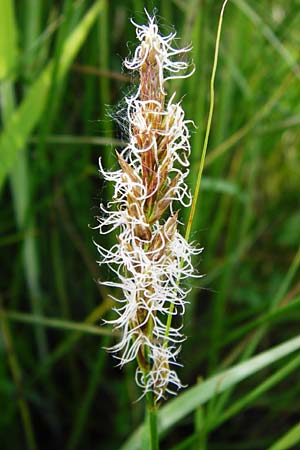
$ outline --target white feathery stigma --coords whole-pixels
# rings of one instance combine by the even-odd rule
[[[156,403],[168,393],[173,394],[183,386],[174,368],[179,365],[177,359],[181,343],[184,339],[181,331],[182,325],[175,326],[171,318],[184,314],[188,289],[182,286],[181,281],[195,275],[191,262],[192,255],[200,253],[201,249],[194,249],[178,231],[178,207],[191,205],[191,196],[185,180],[189,172],[190,138],[189,121],[184,119],[184,112],[180,104],[174,101],[175,93],[166,101],[165,85],[167,80],[189,76],[192,72],[185,74],[189,67],[188,62],[176,61],[176,57],[189,51],[190,47],[179,49],[171,47],[176,33],[165,36],[160,35],[154,18],[147,14],[149,25],[139,25],[135,23],[137,37],[140,42],[131,59],[125,59],[125,68],[139,72],[140,81],[136,93],[126,98],[129,139],[128,145],[117,155],[120,168],[115,171],[105,171],[100,161],[100,173],[108,181],[114,184],[114,197],[106,206],[101,203],[98,229],[102,235],[118,230],[117,243],[110,249],[97,245],[101,258],[98,264],[106,264],[115,273],[115,281],[102,282],[107,286],[122,289],[122,298],[116,299],[116,318],[108,322],[123,333],[121,340],[110,349],[119,360],[120,367],[137,358],[136,382],[145,392],[153,392]]]

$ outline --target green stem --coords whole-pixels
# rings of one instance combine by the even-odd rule
[[[219,18],[216,40],[215,51],[211,78],[210,83],[210,104],[208,118],[202,152],[199,170],[198,173],[191,209],[188,221],[185,236],[185,238],[188,242],[190,235],[193,221],[198,199],[199,195],[202,176],[208,144],[210,133],[213,114],[214,108],[214,91],[215,79],[218,61],[220,41],[222,26],[224,11],[228,0],[225,0],[223,3]],[[170,328],[171,327],[174,308],[174,303],[171,302],[167,319],[166,330],[164,341],[164,347],[166,347],[168,343],[168,339]],[[177,281],[177,286],[180,282],[180,276]],[[181,262],[181,266],[183,266],[183,259]]]
[[[214,97],[215,93],[214,89],[215,83],[215,79],[218,61],[220,41],[222,26],[224,11],[228,0],[224,0],[220,14],[217,32],[213,65],[211,78],[210,81],[210,104],[208,117],[204,141],[202,151],[201,159],[194,193],[193,198],[190,215],[188,220],[186,232],[185,237],[187,241],[190,236],[193,221],[197,203],[199,195],[202,176],[208,144],[210,133],[213,115],[214,107]]]
[[[146,440],[145,450],[159,450],[158,428],[157,425],[157,409],[154,404],[153,394],[149,391],[146,395],[146,406],[145,425],[145,429],[147,434],[145,442]]]
[[[159,444],[157,424],[157,407],[154,402],[154,396],[152,392],[146,392],[146,399],[145,424],[145,433],[143,446],[143,450],[159,450]],[[152,321],[149,321],[147,330],[148,336],[152,334]],[[145,349],[145,358],[149,365],[150,364],[149,355],[147,347]],[[144,373],[145,381],[149,370],[144,368],[140,366]]]

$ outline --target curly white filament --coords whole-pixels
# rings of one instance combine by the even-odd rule
[[[99,161],[101,175],[107,180],[114,183],[114,196],[107,206],[100,205],[101,213],[97,227],[102,235],[118,229],[118,242],[110,249],[97,245],[101,257],[99,264],[107,264],[117,277],[117,281],[105,281],[105,285],[122,289],[123,297],[115,300],[120,306],[115,309],[117,317],[109,322],[124,333],[121,340],[109,350],[116,353],[120,367],[137,358],[138,364],[136,375],[136,383],[143,388],[144,393],[153,392],[157,402],[168,393],[174,394],[182,385],[174,369],[183,337],[181,330],[182,326],[166,325],[172,303],[172,315],[179,315],[184,313],[188,290],[177,282],[195,275],[191,262],[191,256],[202,250],[191,247],[177,229],[179,212],[175,212],[175,205],[190,206],[191,198],[185,179],[189,172],[190,136],[188,125],[190,121],[185,120],[182,106],[174,101],[175,94],[165,103],[165,81],[179,77],[179,73],[188,69],[188,63],[174,60],[177,55],[190,51],[190,47],[178,49],[171,46],[175,33],[165,36],[160,35],[154,18],[147,14],[149,21],[148,25],[135,24],[137,37],[140,42],[131,60],[125,59],[125,65],[128,69],[140,71],[140,83],[135,96],[126,98],[129,135],[129,143],[118,155],[120,169],[113,172],[105,171]]]

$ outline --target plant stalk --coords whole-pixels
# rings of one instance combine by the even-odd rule
[[[199,169],[191,207],[191,209],[187,224],[185,236],[186,241],[189,241],[194,217],[199,195],[202,176],[210,133],[214,108],[214,96],[215,78],[218,64],[219,50],[222,27],[224,13],[228,0],[225,0],[222,6],[219,18],[216,40],[212,72],[210,83],[210,104],[207,123],[201,157]],[[172,322],[174,308],[175,306],[171,302],[167,319],[166,331],[164,339],[164,347],[167,347],[168,343],[169,333]],[[178,286],[180,282],[180,276],[177,281]],[[183,259],[180,264],[183,266]]]
[[[145,449],[150,450],[159,450],[159,440],[158,436],[157,417],[157,409],[154,403],[154,400],[152,392],[148,392],[146,395],[146,403],[145,426],[145,430],[147,434],[145,442],[146,442]]]

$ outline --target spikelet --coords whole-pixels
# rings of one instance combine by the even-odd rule
[[[176,316],[184,313],[188,290],[181,286],[179,281],[195,275],[191,262],[192,255],[202,251],[192,247],[178,231],[178,211],[174,210],[175,206],[190,206],[191,198],[185,179],[189,172],[190,136],[188,125],[190,121],[185,120],[182,106],[174,101],[175,94],[166,100],[166,80],[188,76],[192,73],[185,74],[189,67],[187,62],[175,60],[180,55],[189,51],[190,47],[178,49],[171,46],[176,33],[165,36],[160,35],[154,17],[148,16],[148,25],[135,24],[137,37],[140,42],[131,59],[125,59],[125,68],[139,72],[140,81],[136,93],[126,99],[129,134],[129,144],[117,156],[120,169],[113,172],[104,170],[100,161],[100,172],[105,179],[114,184],[114,197],[107,205],[100,204],[101,213],[97,227],[102,235],[118,229],[117,243],[110,249],[97,245],[101,258],[99,263],[108,265],[117,277],[117,281],[107,281],[102,284],[122,289],[123,298],[117,299],[116,318],[109,322],[122,332],[122,339],[110,349],[119,360],[120,367],[137,358],[136,382],[145,392],[153,392],[156,403],[168,393],[174,394],[182,385],[174,368],[178,365],[177,358],[183,338],[181,331],[182,326],[174,326],[171,320],[167,325],[168,315]]]

